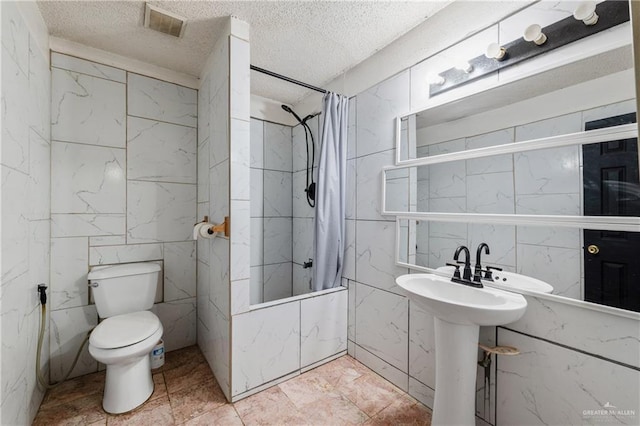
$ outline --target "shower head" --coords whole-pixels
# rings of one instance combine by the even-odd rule
[[[281,106],[283,110],[291,114],[296,118],[298,122],[302,124],[303,122],[303,120],[289,107],[288,106],[283,104]]]

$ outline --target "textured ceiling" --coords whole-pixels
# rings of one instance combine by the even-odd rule
[[[189,1],[156,1],[150,3],[185,17],[189,20],[182,39],[178,39],[143,28],[144,1],[38,1],[39,6],[51,35],[188,74],[198,76],[222,29],[226,16],[233,15],[249,23],[251,28],[251,63],[255,65],[320,87],[373,54],[447,5],[450,1]],[[252,71],[252,93],[294,105],[307,94],[307,90]]]

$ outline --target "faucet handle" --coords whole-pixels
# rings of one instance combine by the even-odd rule
[[[464,264],[464,262],[458,262],[458,264],[446,263],[447,266],[451,266],[455,268],[453,278],[460,278],[460,272],[459,267],[460,269],[460,264]]]
[[[493,280],[492,274],[492,270],[501,271],[502,271],[502,268],[498,267],[491,266],[487,266],[486,269],[484,279],[491,280]]]

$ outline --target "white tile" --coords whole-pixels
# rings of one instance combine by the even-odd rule
[[[208,202],[210,194],[209,187],[210,184],[209,179],[209,141],[208,139],[198,145],[197,162],[197,190],[198,202]]]
[[[263,259],[264,243],[263,236],[263,218],[251,218],[251,235],[250,242],[251,246],[250,251],[250,266],[256,266],[264,264]]]
[[[197,91],[192,89],[128,72],[127,96],[128,102],[128,114],[139,117],[154,119],[165,122],[195,127],[197,126]]]
[[[390,217],[381,216],[380,211],[382,205],[381,194],[382,170],[383,166],[390,166],[394,164],[395,158],[395,149],[390,150],[358,158],[356,161],[356,183],[357,187],[356,202],[356,214],[358,219],[383,220],[390,220]]]
[[[348,320],[347,333],[349,341],[355,341],[356,319],[356,311],[355,307],[356,297],[356,286],[355,282],[351,281],[348,287]]]
[[[251,303],[250,297],[251,288],[250,279],[242,279],[244,280],[232,281],[231,284],[231,303],[230,307],[232,315],[243,313],[249,311],[249,307]]]
[[[264,168],[264,154],[263,131],[263,121],[251,118],[250,123],[250,167],[255,168]]]
[[[445,163],[429,165],[429,198],[444,198],[465,197],[467,194],[466,182],[469,177],[466,176],[466,166],[465,161],[454,161]]]
[[[232,393],[237,394],[248,390],[299,369],[300,365],[300,302],[297,301],[248,312],[234,317],[233,335],[231,340],[234,357],[232,367]]]
[[[51,203],[52,213],[105,213],[124,214],[126,198],[125,173],[125,150],[112,148],[54,141],[51,147],[52,176],[51,183],[52,196]]]
[[[89,304],[87,275],[89,271],[88,239],[84,237],[76,238],[55,238],[51,240],[51,285],[50,294],[51,300],[50,309],[55,310],[84,306]]]
[[[263,269],[262,265],[259,266],[251,267],[250,274],[250,305],[258,304],[263,302]]]
[[[516,214],[570,215],[581,215],[582,213],[580,194],[577,193],[573,194],[542,194],[520,195],[516,195]]]
[[[210,167],[229,159],[230,141],[230,130],[229,126],[230,120],[229,116],[228,93],[228,79],[225,78],[221,87],[214,94],[212,85],[211,102],[209,107],[210,121]]]
[[[522,243],[527,244],[571,248],[578,248],[580,245],[581,230],[573,228],[529,226],[517,226],[517,240],[518,244]]]
[[[356,220],[345,220],[345,233],[346,231],[344,260],[343,273],[343,277],[354,281],[356,277]]]
[[[488,224],[469,224],[468,248],[472,251],[482,243],[487,243],[490,247],[490,255],[483,252],[481,257],[483,266],[492,265],[506,265],[514,267],[516,264],[516,231],[515,226],[508,226]]]
[[[124,70],[89,61],[55,52],[51,52],[51,66],[71,71],[122,83],[126,83],[126,73]]]
[[[357,135],[357,115],[356,111],[357,107],[357,97],[355,96],[349,99],[348,120],[347,152],[347,159],[352,159],[356,157]]]
[[[196,241],[188,241],[190,242],[170,243],[164,243],[164,301],[170,301],[196,297]]]
[[[51,106],[51,75],[48,61],[32,37],[29,37],[29,125],[33,129],[46,140],[50,140]]]
[[[303,125],[297,125],[292,128],[293,160],[292,167],[294,172],[305,170],[309,167],[312,167],[312,161],[314,161],[313,166],[319,165],[319,157],[320,135],[318,127],[319,121],[319,117],[317,116],[307,121],[311,134],[308,129],[306,133]],[[313,157],[314,146],[315,148],[315,161]]]
[[[51,211],[51,145],[31,128],[29,133],[30,169],[28,198],[29,196],[29,219],[34,220],[49,219]]]
[[[163,326],[163,338],[165,345],[165,351],[171,351],[196,344],[196,298],[191,298],[177,301],[167,302],[156,304],[152,310],[159,318]]]
[[[132,181],[127,181],[127,243],[141,243],[171,241],[182,241],[192,239],[192,231],[193,225],[196,221],[196,185]]]
[[[293,296],[292,289],[292,262],[286,262],[282,263],[263,265],[263,302],[277,300]]]
[[[121,214],[51,214],[51,233],[52,238],[63,237],[90,236],[113,235],[121,235],[125,233],[125,215]]]
[[[395,266],[395,253],[396,249],[395,240],[395,222],[356,221],[356,277],[358,281],[378,288],[403,294],[395,282],[395,278],[406,273],[406,269]]]
[[[208,316],[206,312],[209,306],[209,295],[210,285],[209,274],[210,270],[208,265],[198,260],[197,265],[196,302],[197,318],[202,321],[206,321],[206,327],[211,327],[208,323]]]
[[[348,292],[344,290],[312,298],[301,300],[301,332],[301,367],[306,366],[343,351],[347,350],[347,324]]]
[[[139,262],[163,259],[163,249],[162,244],[131,244],[127,245],[105,246],[90,247],[89,251],[89,265],[95,265],[116,264],[120,263]]]
[[[435,395],[435,390],[427,386],[415,379],[410,376],[409,379],[408,389],[408,393],[424,405],[432,409]]]
[[[52,68],[51,138],[54,140],[124,148],[126,144],[125,101],[125,85],[119,83],[55,68]]]
[[[426,312],[414,303],[410,303],[409,328],[409,375],[432,388],[435,388],[435,348],[434,325],[434,318],[433,314]]]
[[[574,194],[581,192],[580,180],[579,156],[579,148],[575,146],[556,148],[514,154],[515,180],[515,191],[516,195],[529,194],[569,193]]]
[[[428,266],[432,268],[440,267],[453,260],[454,253],[457,247],[467,243],[466,238],[462,239],[436,238],[429,238],[429,257]]]
[[[357,157],[391,149],[395,147],[395,120],[398,115],[409,113],[410,107],[409,100],[410,90],[409,71],[405,71],[359,94],[356,107],[357,133]]]
[[[347,346],[348,347],[347,351],[348,355],[355,358],[356,345],[355,344],[352,340],[349,340]]]
[[[293,292],[292,296],[294,296],[311,293],[312,292],[313,268],[304,268],[302,264],[292,263],[292,281]]]
[[[27,76],[11,58],[5,58],[3,54],[1,82],[2,86],[2,144],[1,151],[2,155],[1,164],[8,166],[24,173],[29,173],[29,146],[28,123],[29,99],[27,95],[29,89]],[[5,28],[3,24],[3,45]]]
[[[51,251],[50,224],[49,220],[29,221],[29,238],[28,242],[29,250],[29,280],[32,286],[41,283],[50,283],[51,271]]]
[[[355,345],[355,358],[363,364],[402,390],[407,392],[408,388],[408,374],[400,370],[364,349],[360,345]]]
[[[250,183],[251,217],[263,217],[264,196],[263,175],[263,169],[251,168],[250,173]]]
[[[115,235],[113,236],[99,236],[89,237],[89,246],[92,247],[102,246],[125,245],[126,243],[126,235]]]
[[[355,343],[403,372],[408,372],[408,298],[357,283],[356,288],[356,339]]]
[[[264,263],[268,264],[286,262],[292,261],[292,218],[264,218]]]
[[[237,118],[245,120],[249,120],[250,110],[250,50],[248,42],[232,36],[229,38],[230,58],[229,70],[230,74],[230,113],[232,118]]]
[[[293,218],[293,229],[292,244],[293,260],[295,263],[302,264],[312,258],[314,250],[313,244],[314,236],[314,223],[313,219],[305,218]]]
[[[69,370],[77,352],[89,331],[99,323],[95,305],[86,306],[54,311],[50,313],[51,328],[50,355],[50,380],[54,382],[61,380]],[[98,371],[98,364],[89,353],[87,344],[83,350],[76,366],[72,372],[70,378]]]
[[[293,217],[299,217],[314,218],[314,208],[308,204],[307,198],[305,190],[307,188],[306,181],[307,183],[306,170],[292,173],[292,213]],[[314,179],[317,178],[317,167],[313,172]]]
[[[467,160],[467,175],[513,171],[513,159],[512,155],[508,154],[470,160]],[[475,149],[512,143],[514,140],[514,132],[513,128],[508,128],[472,137],[466,139],[466,149]]]
[[[230,358],[230,327],[228,322],[215,307],[211,307],[209,311],[212,317],[211,322],[212,325],[206,340],[200,345],[200,341],[198,341],[199,346],[203,348],[203,352],[207,358],[209,364],[226,397],[230,400]]]
[[[197,254],[198,260],[202,262],[207,265],[209,265],[209,249],[210,241],[205,239],[201,238],[197,240]],[[204,217],[209,215],[209,203],[197,203],[197,219],[200,221],[204,219]]]
[[[250,200],[250,170],[249,166],[250,162],[250,124],[246,121],[236,119],[232,119],[231,124],[230,165],[230,193],[231,199],[238,200]]]
[[[386,187],[385,210],[390,211],[395,211],[406,212],[410,211],[410,182],[408,177],[390,179],[388,178],[394,174],[387,173],[386,183]]]
[[[513,214],[515,209],[514,202],[514,194],[512,173],[507,172],[467,176],[467,211],[471,213],[486,213]]]
[[[596,311],[579,306],[569,305],[560,300],[552,300],[530,296],[525,296],[528,305],[524,315],[521,319],[508,325],[510,329],[538,337],[589,353],[636,367],[640,367],[640,334],[636,319],[624,317],[604,312]]]
[[[210,104],[210,75],[207,75],[201,83],[197,93],[198,103],[198,143],[199,145],[204,141],[210,138],[210,116],[209,112]],[[207,156],[207,164],[209,159]]]
[[[230,161],[226,160],[225,161],[216,165],[210,169],[209,176],[209,189],[210,193],[209,197],[210,213],[210,221],[218,223],[222,222],[225,216],[229,216],[229,162]]]
[[[292,173],[288,172],[273,171],[269,170],[264,170],[264,217],[292,217]]]
[[[582,112],[582,119],[583,123],[619,115],[635,112],[637,107],[634,99],[598,107],[588,110]]]
[[[517,347],[521,352],[519,356],[501,358],[497,369],[497,409],[496,418],[505,424],[597,424],[602,422],[620,424],[638,424],[637,410],[640,399],[640,372],[601,359],[502,329],[498,329],[499,344]],[[612,410],[635,410],[634,415],[610,415],[608,410],[604,405],[608,403],[616,407]],[[601,410],[607,414],[594,416],[589,414],[589,410]]]
[[[230,242],[230,279],[234,281],[242,279],[248,279],[250,275],[250,261],[251,255],[250,251],[251,239],[250,201],[231,200],[231,207]]]
[[[211,256],[209,276],[210,283],[209,286],[209,296],[210,300],[221,313],[227,318],[230,316],[229,296],[230,292],[229,267],[229,261],[230,244],[228,239],[217,238],[210,241],[210,252]]]
[[[17,2],[2,2],[2,45],[11,58],[19,65],[21,70],[24,74],[28,74],[29,56],[29,39],[30,37],[29,30],[17,6]]]
[[[348,219],[356,219],[356,208],[357,204],[356,191],[357,185],[356,164],[356,160],[352,159],[347,161],[346,188],[346,196],[345,217]]]
[[[132,117],[127,118],[127,179],[180,183],[197,183],[197,140],[195,128]]]
[[[264,122],[264,169],[285,171],[292,172],[292,146],[291,129],[290,127],[267,122]]]
[[[570,133],[579,132],[583,130],[582,126],[581,113],[577,113],[569,114],[522,125],[515,128],[515,141],[521,141],[554,136]]]
[[[522,244],[518,244],[517,251],[517,273],[533,277],[548,283],[555,288],[552,294],[556,294],[576,299],[581,298],[581,286],[580,282],[582,250],[578,248],[562,248]]]

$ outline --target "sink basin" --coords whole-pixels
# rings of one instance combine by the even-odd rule
[[[523,315],[527,305],[526,300],[520,295],[492,288],[476,288],[452,282],[448,279],[432,274],[409,274],[396,278],[397,284],[409,293],[409,298],[424,309],[433,313],[437,317],[450,323],[484,326],[493,326],[506,324],[516,321]]]
[[[483,284],[497,287],[508,291],[521,290],[545,293],[550,293],[553,291],[553,287],[549,284],[540,280],[528,276],[506,271],[494,271],[493,274],[494,281],[492,282],[483,280]],[[454,271],[454,267],[448,266],[445,266],[435,269],[451,276],[452,276]]]
[[[447,278],[434,274],[410,274],[398,277],[395,282],[407,292],[410,300],[435,316],[434,325],[436,361],[436,380],[432,422],[433,426],[448,425],[475,426],[475,414],[477,358],[479,331],[479,326],[492,326],[508,324],[521,318],[526,309],[527,303],[522,295],[494,288],[476,288],[452,282]]]

